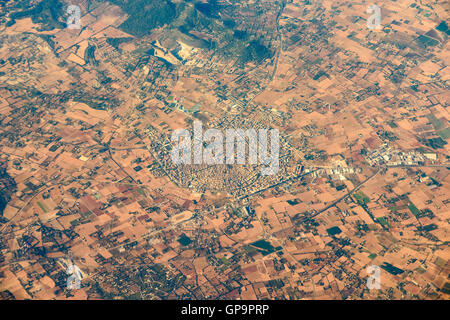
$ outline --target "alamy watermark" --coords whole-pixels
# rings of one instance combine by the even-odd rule
[[[371,5],[366,8],[366,13],[371,14],[369,13],[373,13],[372,15],[368,17],[367,22],[367,27],[372,30],[377,29],[381,29],[381,11],[380,7],[374,4]]]
[[[80,29],[81,27],[80,21],[81,19],[81,10],[79,6],[75,5],[69,5],[66,12],[69,15],[67,19],[67,28],[70,29]]]
[[[370,290],[376,289],[380,289],[381,287],[381,271],[379,266],[375,265],[369,265],[366,270],[368,275],[369,275],[367,279],[367,288]]]
[[[276,129],[267,130],[269,129],[225,129],[225,140],[221,130],[215,129],[209,129],[204,132],[201,121],[195,121],[193,125],[193,138],[188,130],[184,129],[178,129],[173,132],[171,139],[174,146],[171,152],[171,158],[174,164],[204,164],[208,165],[223,164],[233,165],[234,164],[240,164],[263,165],[260,171],[262,175],[272,175],[277,173],[279,169],[279,131]],[[269,141],[269,132],[270,134],[270,155],[268,151]]]
[[[83,277],[82,273],[79,267],[73,263],[73,256],[72,252],[69,251],[66,261],[62,261],[63,265],[65,265],[68,276],[66,284],[67,289],[71,290],[80,289],[81,287],[81,281]]]

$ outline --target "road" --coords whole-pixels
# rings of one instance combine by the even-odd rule
[[[350,196],[353,193],[359,189],[365,184],[372,179],[381,172],[384,168],[379,168],[376,173],[366,179],[353,189],[334,201],[333,202],[322,209],[316,212],[310,216],[308,216],[308,218],[312,218],[324,212],[330,208],[336,205],[336,204]]]

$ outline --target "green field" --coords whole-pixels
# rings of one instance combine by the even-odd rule
[[[436,130],[441,130],[444,125],[441,120],[437,119],[434,114],[430,114],[426,116],[431,123],[435,129]]]
[[[408,203],[408,207],[412,214],[416,216],[416,217],[420,216],[420,212],[421,213],[419,209],[417,209],[417,208],[414,204],[410,203],[409,205]]]
[[[229,266],[227,265],[231,265],[230,264],[229,260],[225,257],[224,257],[220,258],[220,259],[224,265]]]
[[[337,234],[340,234],[342,232],[340,228],[336,226],[331,228],[330,228],[326,230],[329,235],[333,236]]]
[[[251,245],[258,248],[257,250],[264,255],[267,255],[277,250],[277,248],[274,248],[271,243],[265,240],[260,240],[253,242]]]
[[[370,202],[370,198],[363,193],[364,192],[359,191],[355,193],[354,196],[356,199],[359,205],[365,205]]]
[[[46,208],[46,206],[40,202],[37,202],[37,203],[44,213],[47,213],[48,212],[48,208]]]
[[[424,47],[426,47],[435,46],[439,44],[439,41],[438,41],[433,38],[429,37],[425,35],[421,35],[415,40]]]
[[[390,227],[389,223],[388,223],[384,217],[379,217],[381,218],[377,218],[377,221],[382,225],[385,227]]]
[[[437,133],[441,138],[445,140],[449,138],[450,138],[450,127],[449,127],[447,128],[446,128],[437,132]]]

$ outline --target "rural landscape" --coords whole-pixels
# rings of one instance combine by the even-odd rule
[[[0,0],[0,300],[301,300],[450,300],[450,90],[450,2],[441,0],[149,0]],[[192,146],[184,164],[174,161],[174,132],[192,133]],[[236,159],[243,153],[243,161],[204,162],[207,153],[219,158],[235,152],[227,137],[230,132],[236,135]],[[224,137],[226,148],[210,145],[207,136]],[[267,149],[277,170],[263,171]],[[265,140],[261,145],[263,132],[277,132]],[[252,132],[259,134],[252,143]]]

